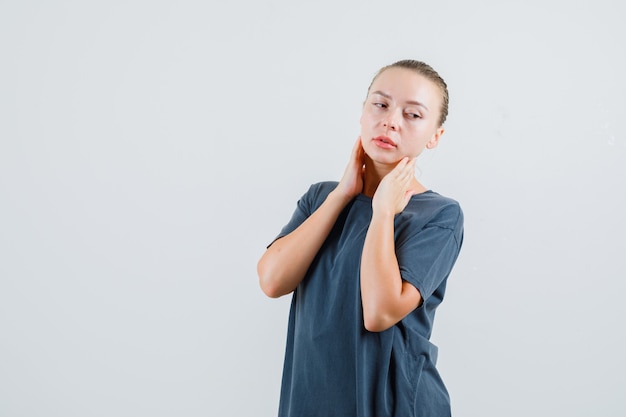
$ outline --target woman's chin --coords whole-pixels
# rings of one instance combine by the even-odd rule
[[[372,162],[378,165],[388,165],[395,166],[407,155],[403,155],[395,153],[391,154],[392,153],[385,154],[377,153],[373,153],[373,155],[366,154],[367,158]]]

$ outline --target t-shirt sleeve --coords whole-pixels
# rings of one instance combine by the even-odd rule
[[[449,275],[457,259],[461,248],[463,237],[463,214],[459,205],[451,205],[445,209],[432,221],[428,223],[420,230],[408,236],[403,237],[397,244],[396,253],[402,278],[417,288],[423,300],[427,300]]]
[[[311,185],[308,190],[298,201],[295,209],[289,222],[284,226],[280,232],[268,246],[268,247],[280,238],[287,235],[299,227],[322,203],[335,186],[335,183],[319,183]]]

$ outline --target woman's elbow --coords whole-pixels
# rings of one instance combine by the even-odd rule
[[[264,294],[271,298],[278,298],[285,294],[280,287],[277,280],[272,279],[273,273],[271,272],[271,268],[269,268],[263,258],[257,263],[257,272],[259,279],[259,283],[260,287]]]
[[[269,279],[268,274],[267,267],[262,257],[257,264],[257,273],[259,280],[259,285],[264,294],[271,298],[277,298],[276,293],[276,288],[271,284],[271,280]]]
[[[364,321],[364,326],[367,331],[375,333],[382,332],[392,327],[394,325],[381,321]]]
[[[364,310],[363,314],[364,326],[367,331],[372,332],[382,332],[392,327],[396,323],[390,317],[380,312],[367,312]]]
[[[260,284],[261,289],[265,295],[271,298],[278,298],[284,295],[279,289],[276,285],[272,285],[272,283],[260,278],[259,282]]]

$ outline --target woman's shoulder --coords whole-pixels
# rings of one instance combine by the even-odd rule
[[[429,191],[412,196],[411,201],[415,201],[435,206],[450,207],[455,207],[459,210],[462,210],[459,202],[451,197],[445,196],[437,192],[432,190],[427,190]]]
[[[306,202],[314,206],[319,206],[337,186],[339,182],[333,181],[322,181],[311,184],[305,194],[301,197],[301,201]]]
[[[413,196],[404,211],[409,217],[418,217],[422,219],[421,222],[425,222],[430,224],[448,228],[456,229],[463,226],[463,212],[460,203],[456,200],[450,197],[445,196],[429,189],[428,191]]]
[[[309,191],[328,193],[329,193],[337,187],[338,183],[337,181],[321,181],[312,184],[309,189]]]
[[[305,195],[309,195],[309,196],[326,198],[330,192],[334,190],[337,186],[339,182],[333,181],[320,181],[322,182],[317,182],[310,185]]]

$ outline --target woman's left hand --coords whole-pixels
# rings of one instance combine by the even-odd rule
[[[404,157],[381,181],[373,197],[372,204],[373,212],[383,214],[394,215],[400,213],[405,208],[414,192],[411,189],[411,184],[414,177],[414,173],[416,158]]]

